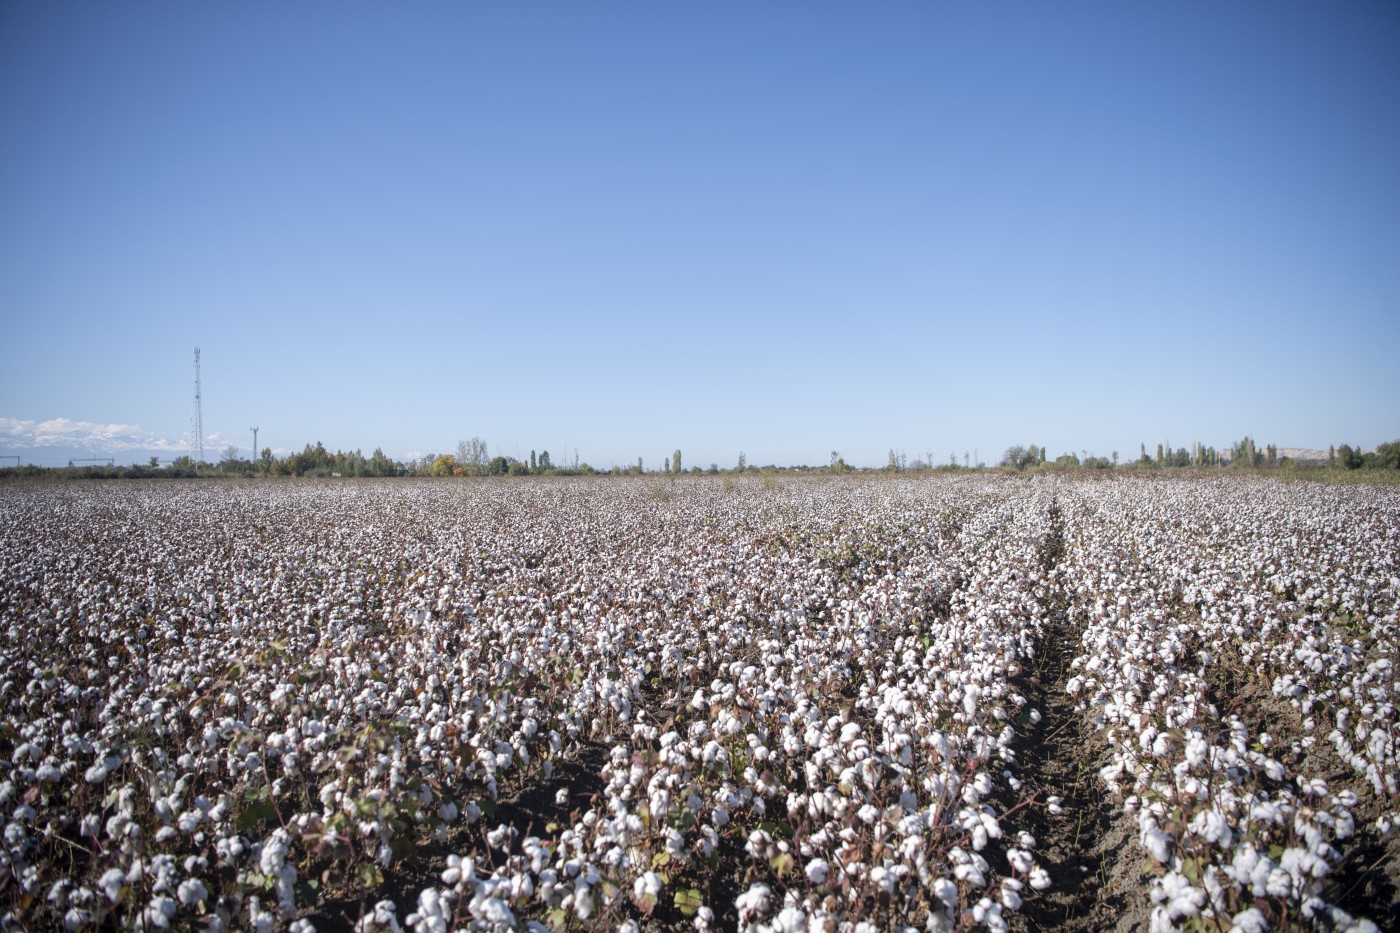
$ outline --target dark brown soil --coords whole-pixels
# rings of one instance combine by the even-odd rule
[[[1149,885],[1141,870],[1143,860],[1134,843],[1131,821],[1112,803],[1098,779],[1097,770],[1105,763],[1103,750],[1086,715],[1076,710],[1074,698],[1065,691],[1072,661],[1078,652],[1081,631],[1067,623],[1067,600],[1063,591],[1053,590],[1045,605],[1052,621],[1031,665],[1012,682],[1042,716],[1040,723],[1019,722],[1017,744],[1018,775],[1024,784],[1018,797],[1032,800],[1019,824],[1037,838],[1036,859],[1051,877],[1052,886],[1044,892],[1024,889],[1022,911],[1007,916],[1013,931],[1084,931],[1145,929],[1150,908]],[[1049,573],[1060,562],[1066,546],[1059,510],[1051,506],[1051,530],[1040,550],[1041,569]],[[1060,813],[1051,813],[1050,798],[1058,796]]]
[[[1023,797],[1035,796],[1020,822],[1037,840],[1036,859],[1051,877],[1052,887],[1042,892],[1025,889],[1023,910],[1008,917],[1014,931],[1084,931],[1145,929],[1150,906],[1147,883],[1141,871],[1142,857],[1135,847],[1131,823],[1108,798],[1096,774],[1101,765],[1099,745],[1085,716],[1074,708],[1073,698],[1065,691],[1069,664],[1075,654],[1076,634],[1059,621],[1041,647],[1034,666],[1017,679],[1016,687],[1043,716],[1039,725],[1023,724],[1016,747]],[[1050,812],[1049,799],[1061,797],[1059,814]]]

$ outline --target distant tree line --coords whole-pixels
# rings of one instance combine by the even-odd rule
[[[163,465],[154,457],[148,463],[128,466],[102,465],[45,468],[29,465],[0,469],[0,477],[60,475],[82,478],[181,478],[226,476],[319,477],[378,477],[571,476],[659,474],[672,477],[703,474],[816,473],[953,471],[985,466],[964,452],[961,466],[954,450],[945,464],[934,465],[931,452],[910,462],[904,452],[891,448],[883,468],[851,467],[836,449],[825,466],[752,465],[741,450],[733,467],[723,468],[716,463],[685,469],[680,448],[663,458],[660,469],[647,470],[642,456],[633,464],[615,466],[602,473],[574,455],[571,462],[557,463],[548,450],[531,450],[528,461],[500,454],[492,456],[485,441],[476,436],[458,443],[453,453],[429,454],[402,462],[386,456],[380,447],[367,457],[358,450],[329,452],[320,441],[279,458],[266,446],[256,459],[240,458],[237,446],[228,446],[218,463],[198,463],[183,455]],[[1313,461],[1294,463],[1272,444],[1260,447],[1247,435],[1224,451],[1199,443],[1173,450],[1168,442],[1156,444],[1154,453],[1141,443],[1139,457],[1120,466],[1142,470],[1185,468],[1274,468],[1360,470],[1400,470],[1400,440],[1385,443],[1370,452],[1345,444],[1329,448],[1326,465]],[[1107,457],[1071,451],[1049,459],[1046,447],[1036,444],[1009,446],[997,466],[1017,470],[1110,470],[1120,467],[1118,451]]]
[[[1329,448],[1329,464],[1349,470],[1369,469],[1384,470],[1400,470],[1400,440],[1379,444],[1374,452],[1365,452],[1344,443],[1339,447]]]

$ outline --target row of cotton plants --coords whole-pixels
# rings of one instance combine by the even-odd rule
[[[1137,825],[1139,842],[1155,864],[1153,925],[1163,927],[1203,919],[1248,931],[1298,924],[1344,929],[1375,927],[1330,904],[1329,874],[1355,831],[1359,795],[1373,794],[1381,815],[1367,831],[1390,833],[1396,813],[1396,595],[1400,588],[1400,498],[1387,489],[1333,489],[1258,482],[1063,483],[1059,491],[1068,547],[1057,574],[1071,600],[1072,619],[1083,632],[1069,688],[1100,727],[1111,759],[1099,776]],[[1319,739],[1333,742],[1356,780],[1326,782],[1312,748]],[[1254,690],[1292,702],[1259,710]]]
[[[0,605],[6,637],[0,660],[0,803],[5,813],[0,925],[8,929],[315,929],[593,928],[641,923],[792,929],[912,924],[937,930],[976,922],[993,930],[1049,880],[1013,816],[1020,791],[1012,721],[1036,716],[1011,683],[1044,635],[1040,556],[1049,499],[1023,481],[956,479],[940,482],[418,483],[17,486],[0,493]],[[585,794],[559,778],[564,764],[601,760],[601,791]],[[551,792],[551,818],[534,822],[497,817],[540,788]],[[426,864],[435,882],[403,893],[407,867]]]

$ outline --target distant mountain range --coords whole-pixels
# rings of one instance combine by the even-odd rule
[[[0,458],[0,466],[13,465],[12,457],[18,457],[21,464],[32,464],[45,467],[66,466],[69,461],[111,458],[116,464],[147,463],[153,455],[165,462],[189,452],[186,440],[175,441],[143,430],[138,425],[89,423],[62,418],[37,421],[0,417]],[[217,458],[218,439],[211,439],[206,445],[206,457]]]
[[[1293,461],[1304,462],[1326,462],[1329,458],[1327,449],[1297,448],[1279,448],[1277,452],[1280,457],[1286,457]]]

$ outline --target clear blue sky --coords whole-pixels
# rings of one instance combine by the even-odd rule
[[[1224,445],[1244,434],[1283,446],[1374,445],[1400,433],[1400,8],[1393,3],[416,4],[12,3],[0,4],[0,416],[15,441],[28,423],[67,419],[186,444],[193,346],[203,348],[204,424],[214,450],[229,442],[296,448],[309,441],[400,455],[444,450],[475,434],[506,454],[568,446],[594,465],[661,458],[680,446],[688,463],[824,463],[834,448],[856,463],[882,464],[889,447],[943,459],[976,447],[991,462],[1013,442],[1135,456],[1139,441]]]

